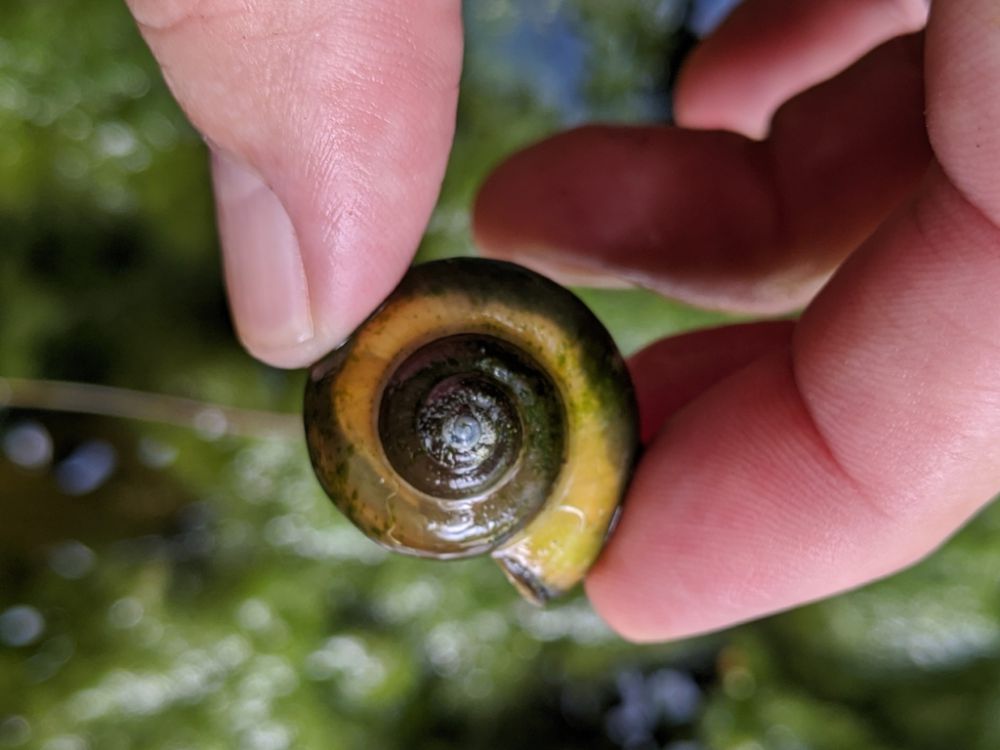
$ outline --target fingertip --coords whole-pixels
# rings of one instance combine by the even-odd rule
[[[213,181],[226,280],[231,312],[240,340],[253,355],[270,364],[281,367],[296,367],[302,364],[301,349],[312,347],[315,331],[308,284],[296,231],[283,204],[258,171],[236,155],[215,149],[212,154]]]
[[[280,369],[300,369],[309,367],[321,359],[340,344],[344,339],[332,339],[328,342],[323,338],[316,338],[282,348],[271,348],[263,347],[252,340],[248,340],[243,334],[238,331],[238,338],[243,346],[251,356],[269,366]]]
[[[644,444],[650,443],[672,416],[703,392],[764,354],[788,346],[796,322],[789,320],[775,320],[731,325],[699,330],[658,340],[632,355],[628,361],[640,409],[640,434]]]
[[[537,158],[537,154],[545,155],[547,141],[542,141],[508,157],[490,173],[478,189],[472,208],[472,232],[477,246],[484,254],[494,257],[510,259],[519,254],[530,253],[526,248],[536,248],[545,244],[539,237],[539,219],[549,201],[538,190],[539,179],[551,173]]]
[[[265,363],[278,368],[305,368],[342,343],[398,280],[407,266],[408,253],[347,252],[345,246],[363,245],[367,235],[328,235],[300,217],[293,222],[293,209],[303,201],[284,200],[247,158],[216,148],[212,152],[212,170],[226,284],[233,323],[240,342],[251,355]],[[334,269],[332,260],[339,259]]]
[[[734,81],[729,68],[720,66],[712,48],[698,47],[691,55],[679,74],[673,94],[673,108],[674,122],[680,127],[697,130],[723,130],[738,133],[755,141],[767,138],[772,111],[777,107],[777,96],[758,91],[740,81]]]
[[[213,171],[230,309],[239,338],[253,356],[279,367],[299,367],[315,361],[340,342],[390,293],[413,257],[440,188],[453,135],[462,58],[461,4],[452,0],[419,8],[403,0],[369,3],[358,0],[329,3],[311,0],[295,4],[293,13],[283,2],[244,3],[205,8],[194,0],[128,0],[154,55],[167,73],[171,89],[193,125],[215,149]]]
[[[590,250],[585,228],[592,222],[593,203],[586,196],[588,187],[594,180],[591,169],[581,163],[579,156],[581,146],[603,137],[598,126],[585,126],[542,141],[514,154],[491,173],[480,187],[473,206],[472,229],[477,248],[488,257],[520,263],[566,286],[584,286],[602,288],[626,288],[635,286],[612,267],[602,263]],[[584,228],[581,234],[573,228]]]
[[[637,644],[644,644],[667,641],[678,637],[671,632],[669,619],[663,616],[651,601],[650,608],[658,613],[654,616],[645,617],[640,613],[638,617],[628,603],[619,602],[616,592],[623,584],[612,574],[605,573],[605,569],[599,562],[585,580],[585,590],[592,607],[599,617],[616,633],[625,640]]]
[[[752,0],[737,6],[729,17],[690,54],[679,76],[674,94],[675,122],[686,128],[731,130],[761,141],[768,134],[773,116],[782,104],[802,92],[837,75],[873,49],[896,36],[913,33],[925,25],[929,3],[925,0],[816,0],[807,4],[788,0]]]

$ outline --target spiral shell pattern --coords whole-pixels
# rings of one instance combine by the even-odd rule
[[[491,553],[522,593],[532,601],[543,602],[577,584],[596,558],[611,528],[638,450],[635,398],[625,365],[607,331],[574,295],[538,274],[505,262],[466,258],[428,263],[413,267],[390,297],[347,342],[314,367],[306,389],[305,420],[310,457],[319,480],[336,505],[368,536],[397,552],[444,559]]]

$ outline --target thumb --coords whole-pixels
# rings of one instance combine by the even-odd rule
[[[213,175],[229,299],[239,337],[250,352],[270,364],[287,367],[306,366],[344,339],[394,287],[415,252],[439,190],[453,134],[462,49],[460,2],[454,0],[415,4],[401,0],[127,0],[176,98],[212,148]]]

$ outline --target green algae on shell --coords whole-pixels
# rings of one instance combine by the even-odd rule
[[[392,550],[414,555],[444,559],[491,553],[526,598],[541,603],[577,584],[597,557],[613,523],[637,453],[637,416],[633,388],[623,360],[608,332],[580,300],[554,282],[511,263],[465,257],[414,266],[382,306],[341,346],[313,368],[306,388],[305,421],[310,456],[319,481],[340,510],[369,537]]]

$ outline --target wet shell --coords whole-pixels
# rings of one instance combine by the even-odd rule
[[[464,258],[414,266],[384,304],[340,347],[313,368],[305,393],[305,423],[310,456],[319,480],[336,505],[368,536],[390,549],[409,554],[444,559],[491,553],[522,593],[539,604],[575,585],[595,560],[613,524],[634,463],[637,449],[637,415],[632,385],[622,359],[609,334],[582,302],[564,288],[519,266],[498,261]]]

